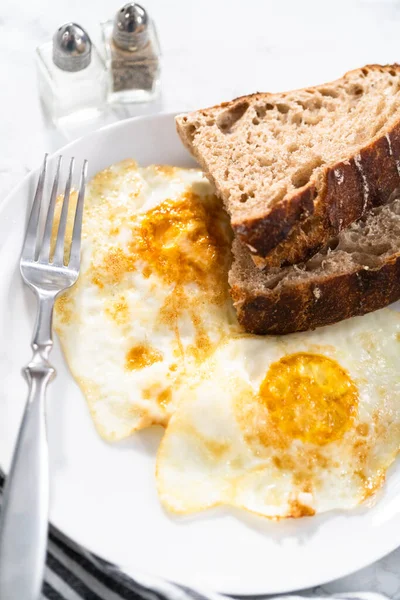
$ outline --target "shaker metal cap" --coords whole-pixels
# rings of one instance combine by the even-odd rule
[[[144,47],[148,40],[148,30],[149,20],[146,10],[141,6],[133,1],[123,6],[117,13],[114,21],[113,34],[113,42],[122,49],[134,51]]]
[[[54,64],[64,71],[75,72],[85,69],[91,63],[91,52],[92,44],[89,36],[83,28],[75,23],[71,22],[60,26],[53,37],[53,60]]]

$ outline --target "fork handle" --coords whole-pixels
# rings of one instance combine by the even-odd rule
[[[47,386],[55,372],[48,362],[47,356],[52,344],[50,339],[49,344],[45,346],[33,344],[34,354],[32,360],[24,371],[29,385],[29,393],[9,474],[7,480],[4,494],[0,524],[0,600],[37,600],[40,595],[44,571],[47,542],[49,493],[49,467],[45,415],[45,394]],[[38,315],[37,328],[43,325],[43,319],[39,317],[42,306],[40,301]],[[47,312],[51,323],[52,309]]]

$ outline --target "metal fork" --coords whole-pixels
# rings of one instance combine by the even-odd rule
[[[23,280],[34,292],[38,300],[37,318],[32,342],[33,358],[24,370],[29,387],[29,393],[5,490],[0,526],[0,600],[37,600],[40,594],[44,570],[47,542],[49,494],[49,473],[45,413],[45,394],[47,385],[56,373],[48,360],[52,345],[52,319],[54,303],[57,296],[76,282],[79,274],[82,219],[87,168],[87,161],[83,162],[69,258],[64,260],[66,227],[74,164],[73,157],[70,162],[53,257],[51,243],[62,156],[59,157],[47,212],[43,236],[40,235],[40,214],[42,210],[47,162],[46,154],[39,178],[28,224],[20,261],[20,269]]]

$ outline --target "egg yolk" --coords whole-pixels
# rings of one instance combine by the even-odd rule
[[[212,289],[222,287],[218,280],[223,278],[231,241],[227,217],[219,203],[212,197],[203,200],[191,191],[181,195],[180,201],[165,201],[146,213],[134,238],[134,246],[131,250],[146,263],[145,277],[155,271],[165,282],[176,284],[197,283],[201,288]]]
[[[271,365],[260,387],[259,399],[268,409],[270,418],[280,431],[288,436],[313,444],[324,445],[341,438],[352,425],[358,406],[358,391],[350,376],[336,361],[321,355],[308,353],[296,353],[282,358]]]

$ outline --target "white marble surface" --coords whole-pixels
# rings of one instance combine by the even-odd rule
[[[274,91],[313,84],[339,76],[347,70],[369,63],[400,62],[400,0],[334,0],[330,2],[322,0],[167,0],[142,0],[156,21],[163,52],[163,94],[161,102],[145,111],[176,111],[203,106],[255,91]],[[56,149],[66,141],[43,121],[37,94],[34,55],[35,47],[50,38],[54,30],[65,21],[74,20],[86,27],[94,40],[99,38],[99,22],[110,18],[119,6],[121,0],[32,0],[22,3],[11,0],[0,0],[0,200],[29,170],[38,165],[45,151]],[[400,549],[375,564],[357,573],[312,591],[327,593],[362,590],[383,592],[392,598],[400,598]],[[139,114],[144,111],[137,109],[131,114]],[[112,114],[108,120],[117,118]]]

